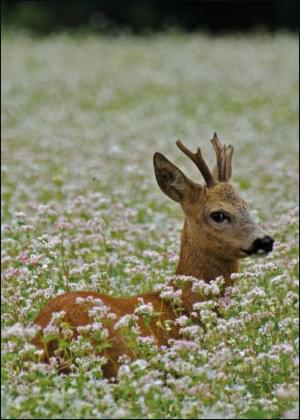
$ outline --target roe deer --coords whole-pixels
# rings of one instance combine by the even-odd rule
[[[232,284],[231,273],[239,271],[239,259],[254,254],[266,254],[272,251],[274,240],[263,231],[250,216],[245,202],[229,182],[231,175],[231,163],[234,147],[221,144],[215,132],[212,141],[216,156],[216,166],[210,171],[202,156],[200,149],[194,154],[178,140],[176,143],[180,150],[194,162],[204,178],[206,185],[201,185],[192,181],[180,170],[160,153],[154,153],[154,168],[157,181],[161,189],[166,195],[180,204],[185,216],[181,240],[180,256],[175,274],[191,276],[209,282],[219,276],[224,277],[224,290]],[[44,361],[57,354],[58,341],[54,339],[45,342],[43,338],[56,312],[62,312],[62,319],[71,329],[71,339],[78,337],[81,328],[94,323],[89,310],[92,306],[91,299],[99,299],[115,316],[106,323],[109,346],[96,352],[106,357],[108,362],[103,366],[103,375],[108,378],[116,376],[120,364],[119,357],[124,354],[133,360],[136,356],[134,352],[122,337],[122,331],[115,326],[125,314],[134,314],[139,302],[152,305],[155,313],[159,313],[159,323],[154,316],[147,325],[141,316],[137,317],[141,336],[153,336],[158,346],[167,345],[169,338],[180,338],[180,332],[175,321],[178,315],[173,305],[161,296],[159,292],[126,298],[117,298],[90,291],[79,291],[66,293],[53,298],[39,314],[34,322],[41,328],[32,343],[44,350]],[[181,306],[183,313],[190,315],[195,303],[207,299],[199,293],[194,292],[190,283],[186,281],[180,290],[181,296]],[[100,322],[109,320],[104,313]],[[162,327],[166,321],[170,324],[168,329]],[[175,286],[171,280],[170,285]]]

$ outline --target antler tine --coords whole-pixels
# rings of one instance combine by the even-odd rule
[[[218,137],[216,132],[215,132],[211,141],[213,145],[216,155],[217,160],[218,176],[218,180],[221,181],[225,181],[224,177],[225,175],[225,152],[224,147],[221,143]]]
[[[224,181],[224,182],[228,181],[231,175],[231,163],[233,152],[233,147],[230,145],[227,146],[222,144],[219,139],[217,133],[215,132],[211,141],[213,145],[216,155],[217,161],[218,177],[219,181]]]
[[[208,187],[210,188],[216,185],[215,181],[207,165],[202,156],[200,148],[198,148],[196,153],[191,152],[189,149],[184,146],[180,140],[177,140],[176,143],[179,149],[193,161],[200,171],[204,178]]]
[[[230,178],[232,173],[232,158],[234,150],[233,146],[232,145],[228,145],[226,149],[226,176],[227,182]]]

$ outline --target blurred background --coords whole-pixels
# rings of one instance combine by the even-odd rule
[[[298,27],[298,4],[297,0],[275,1],[237,1],[233,2],[211,1],[204,2],[200,1],[152,1],[142,0],[138,1],[132,0],[118,1],[112,0],[92,1],[33,1],[5,0],[1,2],[2,12],[2,23],[7,27],[20,27],[40,34],[44,34],[65,29],[72,30],[76,28],[93,30],[101,32],[127,31],[137,33],[142,33],[175,28],[187,31],[209,31],[213,32],[254,30],[261,29],[272,31],[279,30],[285,30],[296,31]]]
[[[200,144],[210,163],[214,158],[209,139],[216,130],[222,141],[234,144],[239,158],[235,160],[235,180],[247,193],[247,202],[253,197],[261,217],[267,217],[268,209],[280,211],[293,207],[297,177],[298,80],[298,7],[295,0],[277,1],[149,1],[141,0],[105,1],[29,1],[3,0],[2,5],[2,113],[3,149],[7,166],[6,175],[9,179],[5,207],[9,215],[14,204],[21,212],[24,201],[50,202],[57,194],[63,209],[66,201],[92,190],[115,196],[117,201],[128,200],[134,208],[153,194],[152,206],[165,206],[169,216],[175,208],[167,199],[162,200],[153,175],[152,154],[159,149],[197,179],[198,173],[175,148],[174,141],[179,137],[192,148]],[[268,203],[264,200],[267,193],[270,198]],[[128,190],[124,188],[124,173]]]

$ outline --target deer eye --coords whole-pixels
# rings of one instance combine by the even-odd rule
[[[221,223],[225,220],[231,221],[230,220],[230,218],[224,213],[220,211],[215,211],[210,214],[210,217],[217,223]]]

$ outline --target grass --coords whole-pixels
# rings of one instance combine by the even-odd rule
[[[211,37],[204,35],[163,35],[141,38],[127,36],[116,38],[89,36],[73,38],[66,35],[55,35],[41,40],[18,34],[4,34],[2,53],[2,261],[2,418],[295,418],[298,390],[298,290],[297,207],[298,45],[296,37],[287,34]],[[152,350],[130,366],[125,363],[117,385],[102,380],[100,362],[92,355],[83,357],[76,372],[69,376],[58,375],[56,367],[38,364],[38,354],[33,355],[35,362],[22,358],[35,353],[30,344],[30,323],[50,297],[67,290],[95,290],[115,295],[131,295],[152,290],[157,284],[165,284],[174,272],[178,251],[182,217],[179,207],[162,195],[153,176],[152,155],[156,150],[164,153],[196,181],[202,179],[192,165],[176,150],[175,141],[178,137],[193,149],[199,145],[212,162],[212,152],[209,140],[216,129],[221,139],[235,146],[233,182],[267,230],[277,239],[274,252],[264,259],[243,261],[241,275],[230,292],[230,301],[223,306],[223,317],[205,331],[197,331],[188,350],[176,343],[158,358]]]

